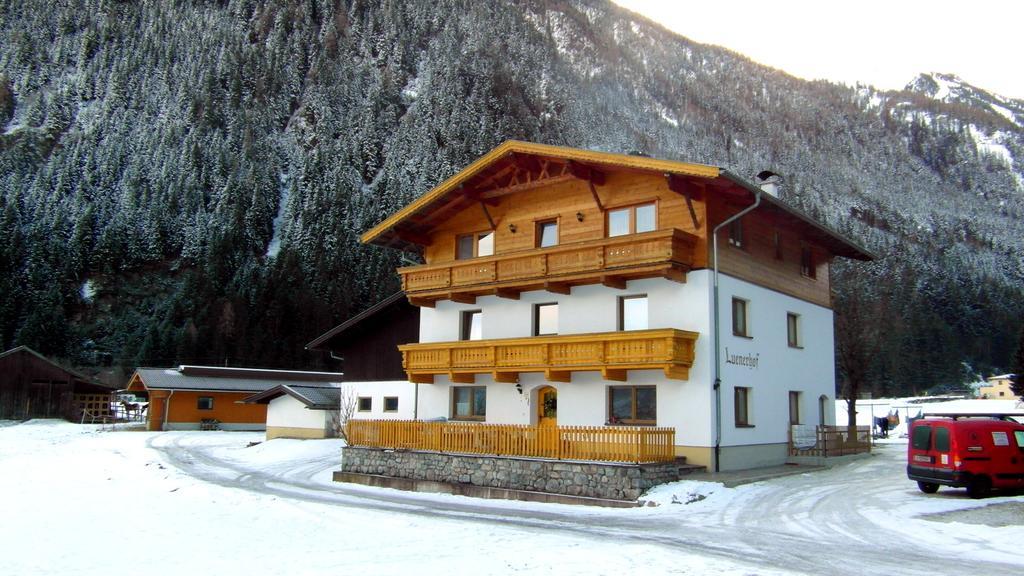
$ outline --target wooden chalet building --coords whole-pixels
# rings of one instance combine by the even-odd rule
[[[103,402],[109,406],[111,389],[76,371],[65,367],[26,346],[20,346],[0,354],[0,419],[61,418],[78,421],[81,415],[81,399],[94,395],[103,398]]]
[[[147,429],[152,431],[213,429],[234,430],[265,430],[267,423],[267,404],[244,402],[255,394],[283,385],[316,387],[341,382],[342,374],[327,372],[309,372],[201,366],[181,366],[177,368],[137,368],[130,380],[127,391],[148,397]]]
[[[516,430],[496,441],[507,454],[592,460],[661,461],[678,457],[717,469],[742,469],[786,462],[791,424],[833,425],[834,375],[833,318],[829,269],[834,257],[870,260],[873,254],[775,197],[771,172],[763,174],[765,188],[715,166],[512,141],[505,142],[364,234],[361,241],[422,256],[425,264],[398,268],[405,296],[420,309],[419,342],[399,346],[407,379],[420,384],[417,411],[420,420],[437,418]],[[410,422],[404,446],[438,448],[423,427]],[[531,427],[560,430],[543,448],[531,443]]]

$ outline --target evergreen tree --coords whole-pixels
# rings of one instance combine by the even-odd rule
[[[1013,366],[1012,388],[1015,394],[1019,397],[1024,398],[1024,325],[1022,325],[1020,333],[1018,337],[1018,346],[1013,358],[1012,366]]]

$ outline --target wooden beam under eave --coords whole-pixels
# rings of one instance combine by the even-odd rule
[[[623,290],[627,288],[627,284],[625,279],[621,277],[617,276],[601,276],[601,284],[606,287],[618,289]]]
[[[687,274],[686,270],[684,270],[676,266],[673,266],[666,271],[664,275],[665,278],[679,283],[686,283],[686,278]]]
[[[495,198],[519,192],[535,189],[541,187],[563,182],[575,180],[575,177],[570,174],[555,176],[548,178],[539,179],[524,183],[498,188],[488,190],[481,193],[480,198],[486,199]]]
[[[619,369],[603,368],[601,371],[603,379],[611,381],[625,382],[627,379],[627,371],[623,369]]]
[[[568,165],[568,169],[571,174],[578,179],[591,182],[596,185],[603,185],[606,180],[605,174],[603,172],[578,162],[570,161]]]
[[[548,281],[544,283],[544,290],[552,293],[566,295],[570,295],[571,291],[571,286],[565,283],[553,282]]]
[[[430,246],[432,243],[432,239],[428,236],[427,236],[409,231],[399,231],[395,230],[395,235],[398,239],[421,246]]]
[[[689,380],[689,367],[673,365],[664,367],[664,373],[666,378],[676,380]]]
[[[520,292],[517,290],[506,288],[498,288],[494,290],[494,294],[500,298],[515,300],[520,300]]]
[[[415,373],[407,372],[408,381],[414,383],[433,384],[434,382],[434,374],[429,374]]]
[[[546,370],[545,373],[545,379],[550,382],[571,383],[572,373],[568,371]]]
[[[476,304],[476,296],[472,294],[455,292],[451,292],[447,294],[447,299],[448,299],[454,302],[471,305]]]
[[[449,372],[448,375],[449,380],[453,383],[468,384],[474,384],[476,375],[472,373],[461,373]]]
[[[493,378],[496,383],[509,383],[514,384],[519,382],[519,372],[510,372],[494,371],[492,374]]]
[[[435,308],[436,301],[432,299],[419,298],[413,297],[408,298],[410,304],[414,306],[420,307]]]

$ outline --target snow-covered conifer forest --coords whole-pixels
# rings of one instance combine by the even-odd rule
[[[768,168],[786,177],[783,198],[883,256],[877,263],[835,266],[837,315],[856,310],[854,333],[877,341],[860,355],[876,393],[900,394],[964,382],[969,371],[1007,370],[1024,308],[1024,101],[1001,98],[948,75],[921,75],[899,93],[800,80],[725,50],[694,44],[602,0],[527,1],[167,0],[0,0],[0,350],[21,343],[84,367],[191,363],[312,368],[329,361],[302,347],[325,330],[397,289],[398,253],[358,245],[357,235],[499,143],[509,138],[722,165],[746,177]]]

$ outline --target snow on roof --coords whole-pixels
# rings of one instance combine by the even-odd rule
[[[999,375],[993,376],[986,378],[987,381],[998,380],[1002,380],[1009,379],[1013,378],[1014,374],[1002,374],[1004,375]]]
[[[147,389],[220,391],[231,392],[261,392],[282,385],[317,387],[327,387],[331,381],[340,383],[343,377],[343,373],[293,371],[189,366],[182,366],[177,369],[153,368],[138,368],[135,373]]]

